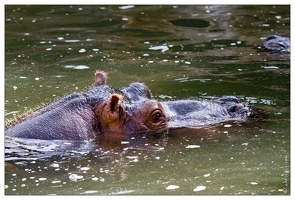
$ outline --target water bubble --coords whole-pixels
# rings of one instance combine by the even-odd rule
[[[69,177],[69,178],[71,181],[75,181],[75,182],[79,179],[83,179],[83,176],[75,174],[71,174]]]

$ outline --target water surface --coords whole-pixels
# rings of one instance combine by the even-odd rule
[[[53,141],[49,142],[19,139],[5,142],[5,195],[25,194],[110,195],[146,195],[150,194],[181,195],[230,195],[235,194],[252,195],[290,195],[290,54],[281,53],[258,52],[251,47],[261,43],[266,36],[273,34],[290,37],[290,6],[233,6],[229,5],[213,6],[197,5],[141,6],[137,5],[89,6],[21,6],[5,6],[5,118],[9,118],[74,92],[83,92],[91,87],[94,80],[94,73],[98,68],[108,73],[108,85],[117,88],[122,88],[132,82],[138,81],[146,84],[152,92],[153,98],[160,100],[169,100],[189,98],[212,99],[227,95],[234,95],[263,113],[264,120],[255,121],[222,123],[215,126],[201,129],[183,129],[169,130],[168,135],[162,138],[148,139],[144,137],[135,137],[127,141],[102,141],[95,143],[64,141]]]

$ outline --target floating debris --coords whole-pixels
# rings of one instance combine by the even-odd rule
[[[65,42],[70,42],[68,43],[76,42],[80,42],[80,40],[65,40]]]
[[[207,189],[206,188],[206,186],[198,186],[192,191],[197,192]]]
[[[267,69],[279,69],[279,67],[275,66],[262,66],[262,68]]]
[[[150,50],[161,50],[161,52],[164,52],[170,49],[167,47],[169,46],[163,45],[159,46],[156,46],[148,48]]]
[[[88,167],[81,167],[83,168],[79,168],[84,171],[90,170],[90,168]]]
[[[123,9],[129,9],[135,7],[134,5],[128,5],[124,6],[121,6],[117,8],[121,9],[125,10]]]
[[[55,181],[52,181],[52,185],[53,184],[61,183],[61,181],[59,180]]]
[[[85,53],[86,51],[86,49],[81,49],[77,52],[81,53]]]
[[[120,191],[111,193],[111,195],[115,195],[126,194],[134,192],[136,190],[127,190],[123,191]]]
[[[71,69],[69,68],[81,70],[86,69],[90,68],[89,67],[84,65],[76,65],[78,66],[72,65],[65,65],[64,68]]]
[[[200,148],[200,146],[198,145],[190,145],[186,146],[186,148]]]
[[[59,164],[58,163],[54,163],[50,165],[53,167],[56,168],[60,167],[59,166]]]
[[[170,185],[166,187],[166,190],[171,190],[178,189],[180,187],[176,185]]]

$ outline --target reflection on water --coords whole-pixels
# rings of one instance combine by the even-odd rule
[[[97,142],[49,141],[40,141],[5,138],[5,194],[68,194],[101,195],[164,194],[168,195],[189,194],[283,194],[290,194],[290,54],[280,53],[258,52],[251,47],[261,43],[268,35],[275,34],[290,38],[290,6],[232,6],[228,5],[174,6],[103,5],[49,6],[5,6],[5,117],[9,118],[66,95],[75,92],[83,92],[90,88],[93,82],[95,70],[99,69],[108,72],[108,84],[116,88],[121,88],[135,81],[144,82],[157,100],[168,100],[188,98],[213,99],[226,95],[234,95],[263,113],[264,119],[259,121],[252,120],[242,123],[231,122],[200,129],[173,129],[163,138],[147,138],[143,136],[131,137],[126,141],[101,139]]]

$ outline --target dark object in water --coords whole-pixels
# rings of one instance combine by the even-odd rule
[[[290,38],[278,36],[276,35],[271,35],[267,37],[262,44],[254,47],[256,49],[259,51],[263,51],[280,52],[290,52]]]

